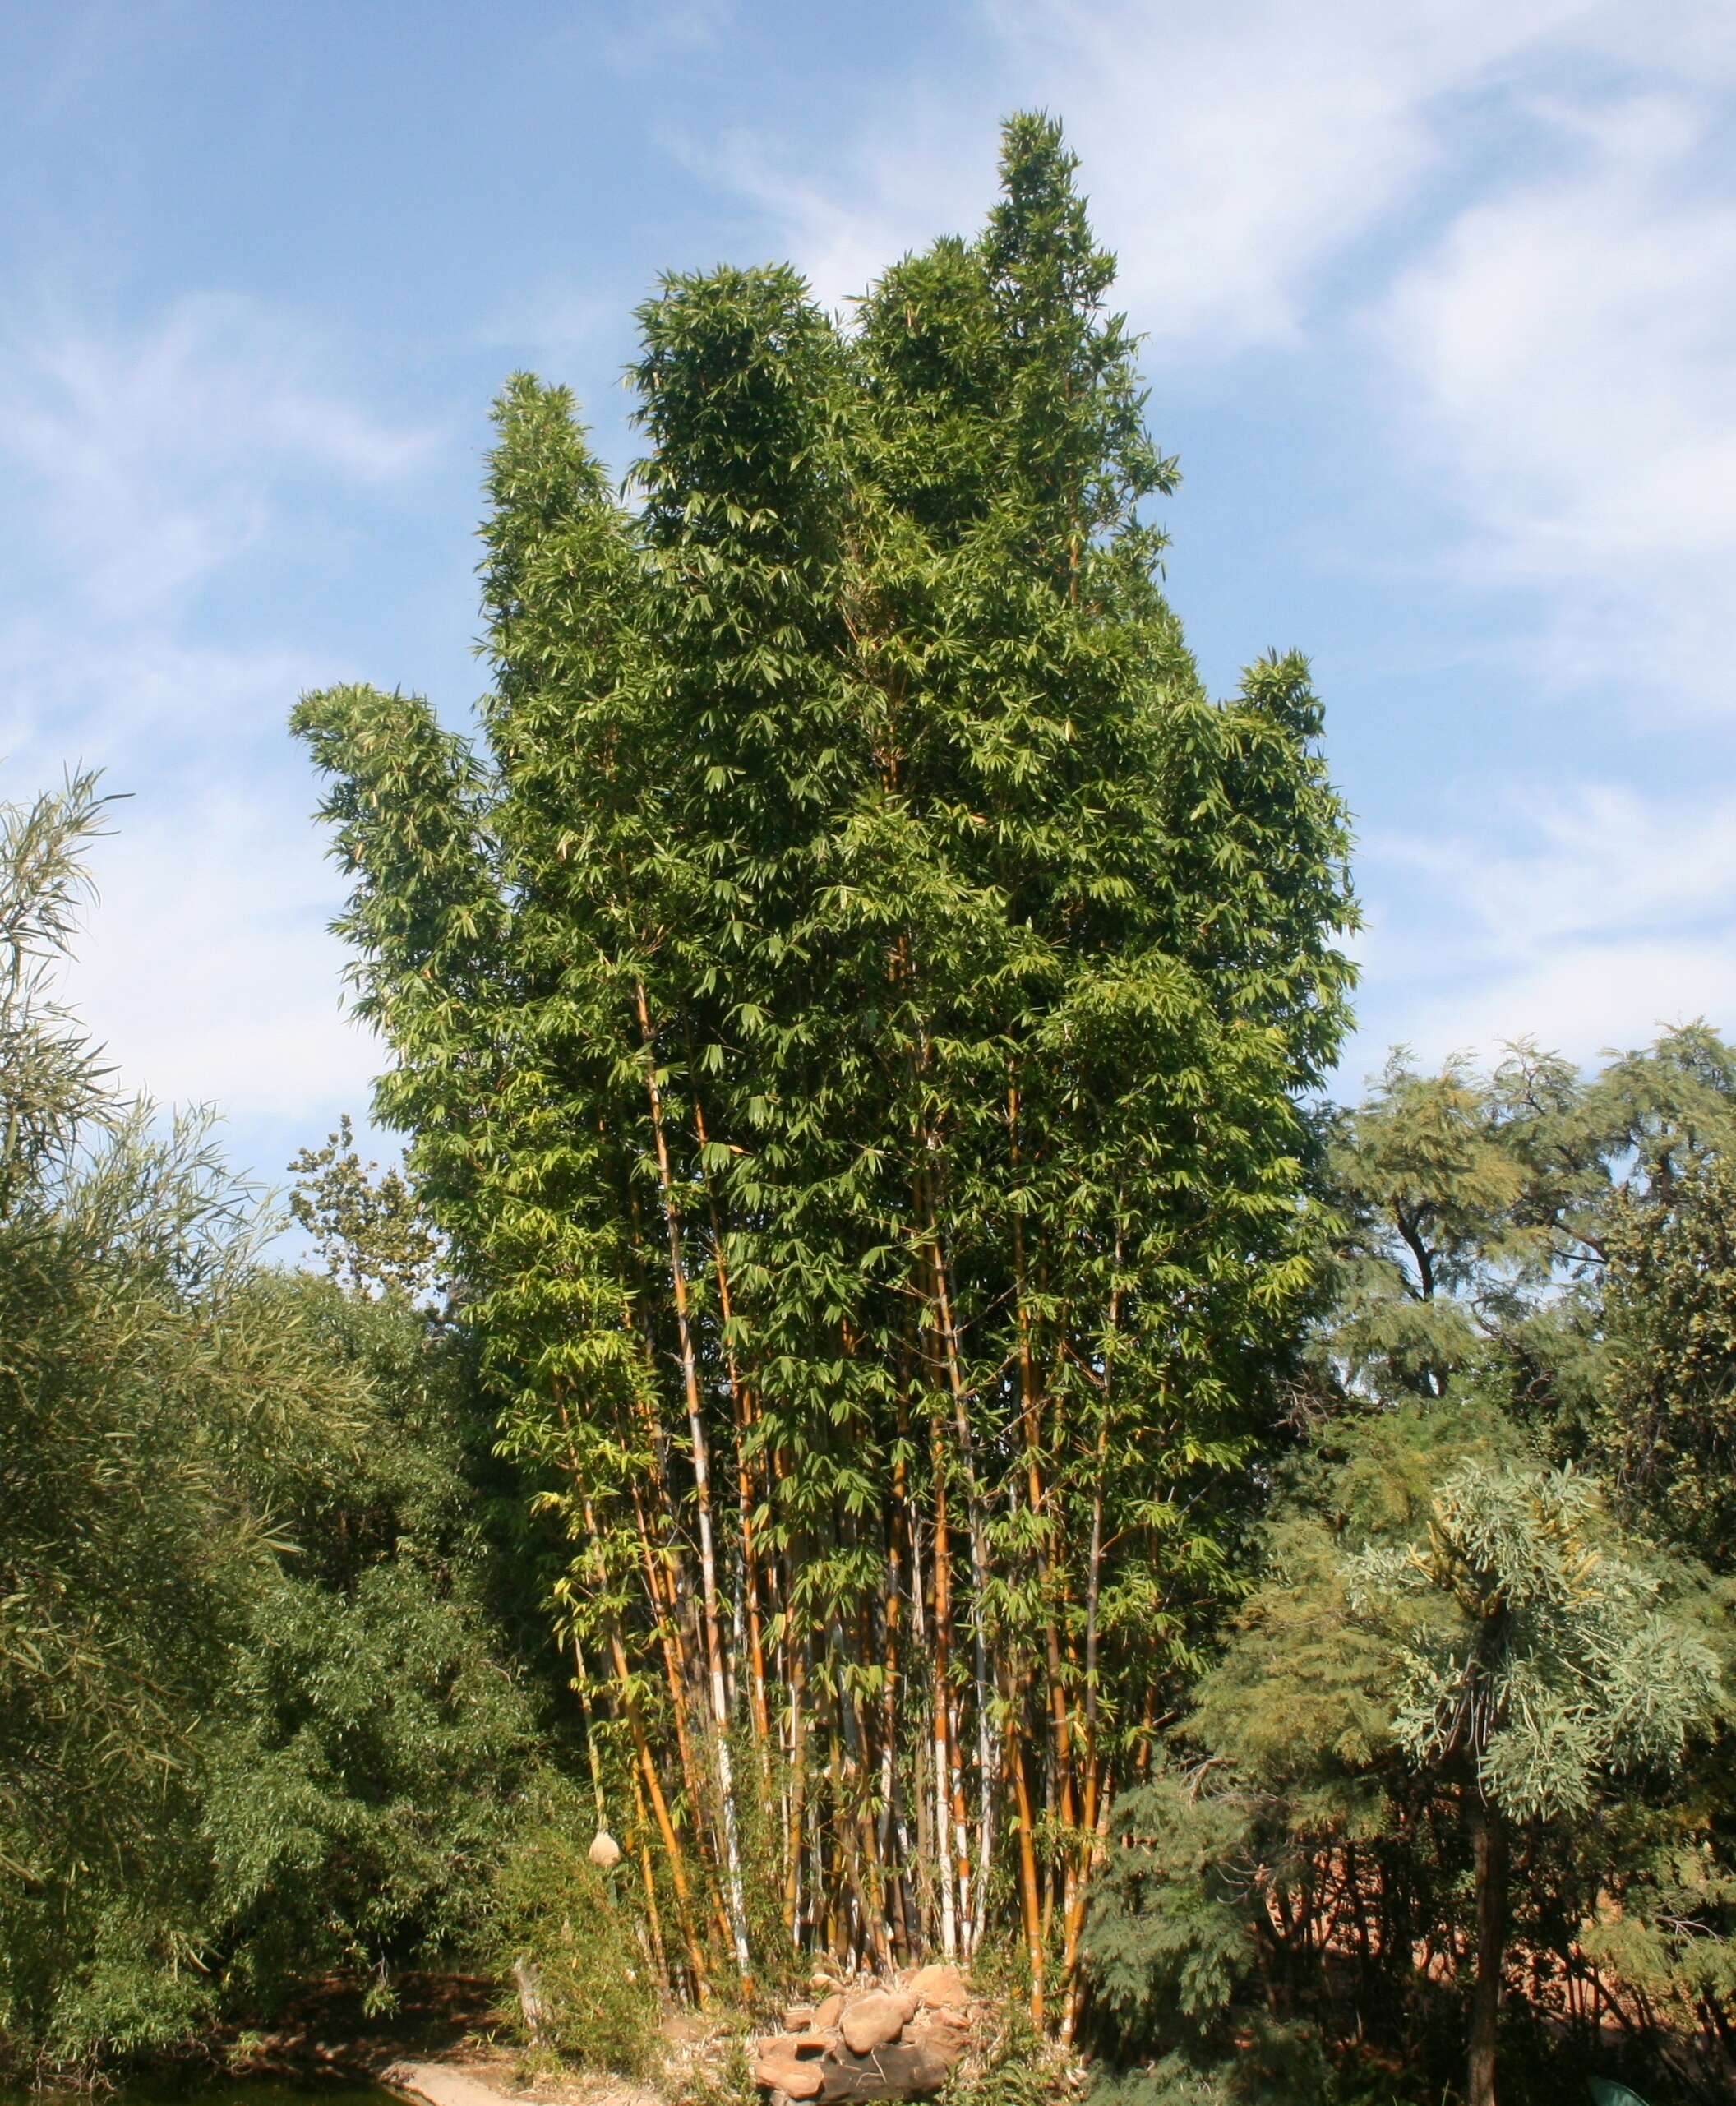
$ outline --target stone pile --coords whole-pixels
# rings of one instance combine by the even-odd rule
[[[785,2012],[786,2031],[755,2043],[753,2076],[778,2106],[784,2101],[818,2101],[818,2106],[841,2106],[841,2103],[926,2099],[940,2090],[970,2042],[972,2001],[959,1969],[949,1965],[932,1965],[910,1970],[872,1988],[832,1992],[814,2007],[797,2007]]]

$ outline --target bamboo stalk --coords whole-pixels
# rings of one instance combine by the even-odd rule
[[[951,1613],[949,1578],[950,1553],[944,1444],[937,1418],[930,1437],[935,1485],[935,1540],[932,1559],[932,1726],[935,1863],[939,1883],[942,1953],[949,1961],[958,1957],[958,1924],[954,1893],[954,1873],[949,1842],[951,1830],[949,1782],[949,1661]]]
[[[646,994],[641,980],[635,982],[635,999],[646,1062],[645,1075],[666,1227],[685,1397],[690,1426],[699,1531],[705,1640],[711,1697],[713,1751],[718,1776],[729,1916],[737,1967],[745,1982],[751,1978],[728,1732],[728,1711],[720,1631],[707,1445],[689,1303],[688,1286]]]
[[[612,1654],[639,1766],[663,1845],[676,1898],[679,1920],[695,1983],[696,1997],[703,2007],[710,2000],[708,1974],[692,1919],[690,1890],[684,1859],[659,1780],[632,1685],[630,1670],[617,1628],[610,1631]]]
[[[806,1780],[806,1723],[803,1704],[806,1679],[806,1647],[799,1645],[791,1647],[788,1683],[791,1727],[791,1805],[786,1866],[785,1919],[794,1947],[800,1951],[801,1941],[801,1879]]]
[[[1108,1444],[1108,1405],[1106,1398],[1097,1443],[1087,1573],[1083,1742],[1086,1784],[1083,1822],[1085,1837],[1065,1919],[1062,1979],[1073,1985],[1079,1938],[1083,1928],[1090,1873],[1097,1852],[1098,1809],[1097,1735],[1099,1703],[1097,1681],[1098,1616],[1100,1605],[1104,1482]],[[1063,2033],[1069,2039],[1074,2007],[1070,2000]]]
[[[667,1988],[672,1987],[656,1893],[656,1882],[649,1851],[644,1787],[637,1762],[630,1767],[634,1803],[634,1819],[628,1839],[628,1851],[639,1861],[645,1896],[646,1918],[655,1965]]]
[[[1059,1628],[1055,1615],[1056,1587],[1050,1523],[1041,1461],[1041,1398],[1030,1317],[1028,1275],[1022,1211],[1015,1206],[1012,1216],[1021,1410],[1028,1499],[1037,1544],[1038,1578],[1044,1611],[1044,1639],[1048,1674],[1048,1702],[1053,1743],[1046,1761],[1046,1802],[1052,1807],[1057,1800],[1063,1830],[1070,1833],[1074,1824],[1070,1757],[1069,1705],[1062,1674]],[[1021,1164],[1019,1132],[1022,1101],[1016,1079],[1007,1090],[1009,1160],[1016,1173]],[[1055,1891],[1051,1880],[1045,1899],[1046,1933]]]
[[[1076,1971],[1091,1877],[1101,1857],[1107,1823],[1109,1794],[1105,1788],[1100,1813],[1098,1739],[1100,1703],[1098,1655],[1105,1498],[1114,1379],[1121,1311],[1121,1273],[1124,1254],[1123,1233],[1118,1219],[1112,1254],[1114,1268],[1110,1292],[1101,1382],[1099,1425],[1094,1459],[1091,1529],[1087,1571],[1083,1742],[1085,1790],[1083,1826],[1086,1832],[1065,1922],[1062,1977],[1069,1994],[1062,2034],[1070,2042],[1078,2013],[1083,1988]]]
[[[881,1780],[880,1854],[892,1869],[891,1888],[894,1918],[893,1936],[901,1961],[907,1963],[912,1956],[912,1940],[906,1903],[897,1759],[899,1675],[899,1619],[901,1584],[900,1532],[905,1527],[908,1486],[907,1458],[904,1452],[904,1414],[902,1392],[899,1410],[900,1437],[894,1461],[891,1504],[886,1520],[887,1549],[883,1582],[883,1654]],[[895,1857],[889,1846],[895,1837],[901,1845]]]
[[[1041,2027],[1045,2014],[1045,1945],[1035,1843],[1033,1808],[1025,1765],[1023,1736],[1018,1729],[1020,1692],[1015,1681],[1013,1690],[1013,1729],[1006,1738],[1018,1817],[1021,1907],[1031,1978],[1029,2009],[1033,2023]]]
[[[958,1872],[962,1940],[967,1956],[974,1951],[984,1919],[992,1825],[993,1771],[990,1762],[987,1651],[981,1606],[986,1587],[988,1562],[985,1526],[965,1383],[947,1268],[931,1200],[925,1210],[930,1225],[929,1244],[935,1304],[956,1433],[965,1471],[969,1545],[972,1577],[971,1612],[979,1790],[981,1886],[976,1914],[972,1914],[969,1830],[962,1780],[962,1757],[954,1719],[949,1714],[949,1736],[953,1776],[953,1814],[959,1861]]]
[[[756,1556],[752,1522],[752,1485],[745,1442],[753,1423],[753,1401],[741,1379],[736,1354],[734,1313],[722,1224],[709,1171],[705,1173],[712,1224],[712,1241],[726,1371],[736,1428],[738,1522],[741,1549],[743,1593],[749,1642],[750,1715],[760,1753],[763,1788],[769,1780],[769,1726]],[[709,1143],[702,1107],[695,1090],[693,1106],[696,1137],[703,1154]]]
[[[952,1841],[958,1896],[960,1942],[964,1958],[971,1957],[970,1933],[972,1921],[970,1852],[970,1831],[964,1790],[956,1694],[949,1690],[947,1712],[947,1740],[951,1792]]]
[[[659,1556],[650,1539],[641,1499],[635,1486],[632,1496],[638,1529],[642,1567],[653,1617],[653,1628],[663,1661],[681,1772],[696,1825],[703,1803],[699,1777],[688,1721],[686,1656],[681,1628],[674,1571],[667,1559]]]
[[[599,1831],[607,1829],[604,1794],[589,1686],[589,1677],[579,1637],[575,1628],[571,1635],[575,1671],[573,1687],[579,1696],[586,1742],[588,1761],[593,1786],[596,1817]]]

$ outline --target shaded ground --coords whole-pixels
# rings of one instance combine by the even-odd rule
[[[723,2033],[686,2012],[672,2013],[662,2027],[670,2062],[670,2082],[661,2089],[571,2069],[553,2072],[534,2063],[510,2034],[501,2016],[498,1984],[485,1978],[450,1974],[406,1974],[395,1983],[397,2007],[388,2015],[369,2015],[360,1988],[337,1980],[317,1985],[288,2007],[269,2031],[227,2030],[211,2043],[215,2055],[233,2075],[269,2077],[298,2085],[373,2083],[438,2106],[488,2106],[488,2099],[536,2102],[538,2106],[659,2106],[689,2087],[682,2082]],[[443,2086],[437,2072],[448,2072],[460,2082]],[[467,2090],[464,2080],[488,2094]]]

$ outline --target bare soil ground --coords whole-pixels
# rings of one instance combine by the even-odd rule
[[[397,2007],[388,2015],[370,2015],[355,1985],[335,1981],[317,1985],[285,2011],[269,2032],[229,2032],[212,2044],[217,2056],[235,2076],[254,2074],[293,2081],[370,2081],[434,2106],[489,2106],[489,2099],[539,2106],[664,2106],[690,2087],[683,2081],[727,2036],[725,2031],[686,2011],[671,2012],[662,2026],[670,2078],[660,2089],[578,2071],[552,2071],[538,2063],[512,2038],[501,2015],[497,1984],[476,1976],[427,1974],[402,1976],[395,1984]],[[438,2081],[441,2071],[459,2081],[449,2086]]]

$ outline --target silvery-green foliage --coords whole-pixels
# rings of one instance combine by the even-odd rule
[[[1395,1632],[1401,1680],[1393,1729],[1397,1743],[1418,1767],[1462,1762],[1473,1767],[1479,1786],[1504,1813],[1518,1820],[1583,1810],[1592,1803],[1600,1776],[1678,1762],[1690,1730],[1711,1717],[1719,1692],[1716,1662],[1706,1644],[1668,1612],[1655,1580],[1605,1542],[1596,1488],[1574,1471],[1466,1459],[1440,1483],[1424,1540],[1371,1546],[1346,1560],[1352,1610]]]
[[[1592,1958],[1641,2035],[1682,2042],[1729,2003],[1732,1882],[1722,1864],[1717,1670],[1729,1642],[1729,1606],[1693,1568],[1618,1527],[1595,1479],[1546,1466],[1522,1425],[1469,1397],[1346,1414],[1324,1424],[1267,1521],[1260,1571],[1171,1746],[1170,1767],[1116,1802],[1085,1943],[1092,2039],[1132,2097],[1186,2098],[1189,2083],[1237,2084],[1262,2007],[1317,2029],[1341,2067],[1405,2072],[1435,2097],[1462,2057],[1465,1974],[1431,1983],[1412,1964],[1416,1949],[1465,1953],[1476,1930],[1476,1838],[1499,1823],[1508,1863],[1503,1903],[1508,1951],[1526,1957],[1506,1972],[1512,2030],[1533,2001],[1552,2013],[1551,2057],[1561,2060],[1563,1982],[1589,1983]],[[1594,2029],[1566,2047],[1584,2055],[1605,2052]]]

